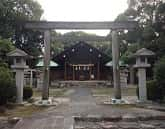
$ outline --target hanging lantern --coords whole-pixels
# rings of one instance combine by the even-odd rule
[[[81,70],[81,66],[79,66],[79,70]]]
[[[99,54],[98,57],[101,58],[101,54]]]
[[[78,69],[77,65],[75,68],[76,72]]]
[[[88,65],[87,70],[89,70],[89,66]]]

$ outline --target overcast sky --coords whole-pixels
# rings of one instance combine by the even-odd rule
[[[42,6],[43,10],[44,8],[44,13],[42,17],[42,19],[52,21],[112,21],[121,13],[127,8],[127,0],[37,0]],[[85,32],[94,33],[95,33],[99,35],[105,35],[110,31],[108,30],[90,30]],[[62,33],[66,32],[65,30],[59,31]]]

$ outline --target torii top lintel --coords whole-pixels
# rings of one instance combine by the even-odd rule
[[[133,29],[137,27],[137,22],[135,21],[118,22],[106,22],[108,21],[102,22],[66,22],[60,21],[62,22],[53,21],[55,22],[51,21],[28,21],[24,23],[24,27],[26,28],[33,29],[45,29],[43,30],[50,29],[126,29],[128,30]]]

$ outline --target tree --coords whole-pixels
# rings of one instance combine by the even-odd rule
[[[43,12],[40,5],[35,1],[33,0],[1,0],[0,5],[0,36],[3,38],[10,38],[14,35],[15,31],[17,28],[17,24],[19,21],[30,20],[39,20]]]
[[[10,51],[14,49],[14,47],[11,41],[7,39],[1,39],[0,37],[0,62],[3,62],[3,64],[6,60],[6,54],[10,52]]]
[[[70,32],[63,34],[61,34],[56,32],[52,32],[52,37],[56,37],[54,38],[55,40],[51,43],[52,51],[52,52],[54,56],[56,55],[65,49],[75,44],[79,41],[85,39],[83,38],[88,39],[89,39],[88,43],[93,46],[95,47],[104,53],[110,56],[111,56],[111,46],[109,41],[97,41],[97,39],[100,39],[109,38],[107,35],[106,37],[95,35],[96,34],[91,34],[80,31],[76,32]],[[60,38],[63,40],[61,41],[56,40],[56,39]],[[90,41],[90,39],[96,39],[96,41]]]
[[[160,95],[161,93],[164,97],[165,95],[165,78],[164,80],[165,76],[165,57],[163,57],[155,64],[154,73],[154,78],[156,81],[158,88],[162,89],[161,90],[161,91]]]
[[[41,33],[35,30],[31,30],[22,28],[20,23],[24,21],[31,20],[40,20],[41,14],[42,16],[43,11],[37,1],[33,0],[1,0],[0,5],[0,35],[2,39],[9,39],[13,42],[14,46],[25,51],[26,52],[30,55],[34,56],[35,57],[41,54],[41,52],[43,41],[43,37]]]
[[[23,50],[30,55],[36,57],[40,55],[42,51],[43,45],[43,34],[40,32],[35,30],[23,29],[22,30],[18,30],[13,38],[14,44],[16,47]]]
[[[122,51],[122,55],[125,57],[122,59],[127,59],[126,55],[129,55],[130,52],[129,47],[134,46],[133,44],[139,44],[137,48],[139,49],[143,47],[147,48],[155,52],[157,56],[157,60],[165,55],[164,50],[165,50],[164,39],[165,33],[164,29],[165,21],[165,2],[162,0],[153,0],[149,1],[145,0],[129,0],[129,2],[130,4],[128,9],[123,13],[118,16],[116,20],[121,21],[131,20],[135,20],[139,23],[137,29],[132,31],[133,30],[126,32],[128,33],[121,32],[121,36],[120,34],[121,39],[124,39],[125,44],[127,44],[127,48],[123,48],[127,51]],[[119,41],[121,42],[121,45],[123,45],[123,41]]]
[[[10,101],[14,101],[16,98],[16,87],[14,83],[14,81],[12,77],[11,71],[7,68],[5,67],[1,67],[0,65],[0,105],[5,104]]]

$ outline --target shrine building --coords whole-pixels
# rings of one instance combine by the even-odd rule
[[[50,77],[51,81],[58,80],[71,80],[79,81],[98,80],[108,80],[112,78],[112,70],[110,66],[109,68],[106,64],[111,60],[109,56],[108,56],[104,53],[100,51],[96,48],[90,45],[85,42],[82,41],[66,49],[52,59],[52,60],[58,64],[58,66],[56,67],[51,67],[50,70]]]

